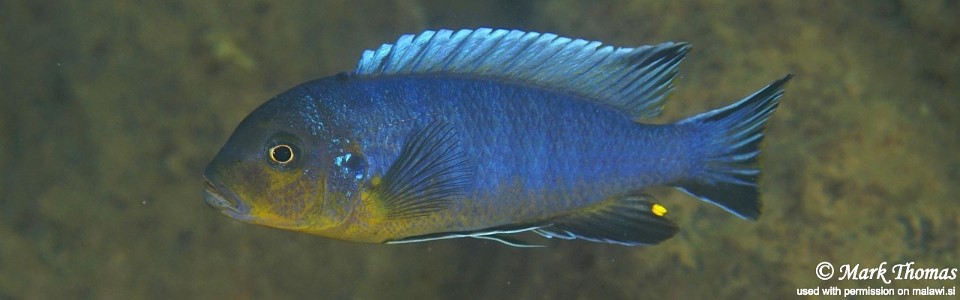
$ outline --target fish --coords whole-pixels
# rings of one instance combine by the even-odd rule
[[[750,221],[761,215],[759,154],[767,121],[780,103],[789,74],[730,105],[667,124],[651,123],[675,88],[679,64],[692,47],[683,41],[633,47],[618,47],[552,34],[503,29],[482,28],[455,30],[432,30],[400,36],[397,41],[364,51],[354,70],[302,83],[270,99],[245,117],[203,172],[204,202],[237,221],[354,242],[395,244],[455,238],[485,239],[519,247],[544,246],[528,240],[539,237],[633,246],[656,245],[676,235],[679,226],[666,216],[668,209],[648,192],[654,186],[672,187]]]

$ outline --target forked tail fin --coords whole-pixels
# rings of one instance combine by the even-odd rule
[[[698,148],[696,152],[702,154],[700,167],[695,176],[677,183],[675,187],[700,199],[717,205],[745,219],[755,220],[760,216],[762,203],[759,198],[758,185],[760,171],[757,163],[766,122],[777,107],[784,92],[784,86],[793,75],[787,75],[753,94],[729,106],[697,115],[679,122],[697,127],[695,131],[700,132]]]

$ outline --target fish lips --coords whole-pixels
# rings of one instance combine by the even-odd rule
[[[220,210],[220,212],[236,220],[247,222],[251,222],[252,218],[250,215],[250,207],[246,204],[233,192],[218,182],[209,179],[205,174],[203,177],[204,183],[204,201],[213,208]]]

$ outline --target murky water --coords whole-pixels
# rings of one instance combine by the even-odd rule
[[[370,1],[89,1],[0,1],[0,298],[67,299],[172,298],[227,299],[268,298],[394,299],[469,298],[494,299],[779,298],[796,295],[799,288],[913,288],[958,286],[958,279],[894,280],[839,280],[841,265],[859,264],[864,268],[912,262],[919,268],[960,268],[960,210],[956,204],[960,189],[960,121],[958,44],[960,5],[955,1],[891,2],[865,1],[693,2],[482,1],[453,4],[434,0],[390,2]],[[682,77],[660,123],[731,103],[786,73],[797,74],[769,125],[763,159],[764,214],[758,222],[747,222],[673,190],[654,190],[681,228],[680,235],[656,247],[634,248],[583,242],[548,241],[548,249],[519,249],[479,240],[456,240],[404,245],[354,244],[237,223],[206,207],[201,198],[200,172],[242,117],[269,97],[303,81],[351,69],[362,50],[429,28],[471,28],[480,26],[541,31],[629,46],[673,40],[690,42],[695,47],[681,66]],[[815,276],[819,262],[832,262],[838,273],[823,282]]]

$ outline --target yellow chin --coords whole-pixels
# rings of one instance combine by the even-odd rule
[[[310,226],[310,222],[303,220],[294,220],[288,217],[278,215],[274,213],[257,209],[256,209],[250,213],[249,217],[250,217],[249,221],[254,224],[289,230],[302,231],[307,230]]]

